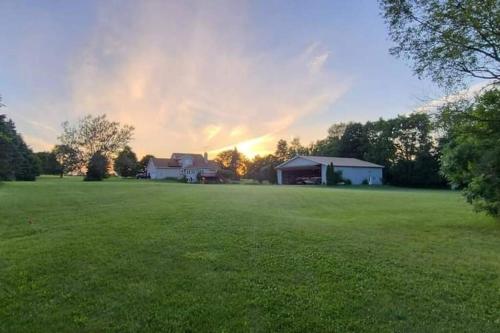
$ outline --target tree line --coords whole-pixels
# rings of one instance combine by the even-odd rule
[[[235,149],[222,152],[216,158],[222,168],[232,171],[236,179],[242,177],[275,183],[276,179],[275,167],[287,160],[297,155],[311,155],[347,157],[361,159],[385,166],[384,173],[384,179],[385,183],[398,186],[421,187],[447,187],[447,180],[440,171],[440,162],[442,147],[442,139],[436,138],[438,125],[426,113],[413,113],[408,115],[402,115],[392,119],[380,119],[376,121],[363,123],[356,122],[335,124],[330,127],[326,137],[306,146],[302,145],[299,138],[295,138],[289,142],[283,139],[277,142],[275,152],[264,156],[256,156],[250,160]]]

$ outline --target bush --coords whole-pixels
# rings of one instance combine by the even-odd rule
[[[335,185],[343,181],[342,175],[342,171],[338,170],[339,171],[334,171],[333,177],[334,185]]]
[[[347,185],[352,185],[352,181],[349,179],[344,179],[344,184]]]
[[[330,186],[334,185],[338,182],[335,182],[335,174],[333,165],[331,162],[331,164],[327,166],[326,175],[327,181],[327,185]]]
[[[97,151],[91,158],[89,162],[87,167],[87,171],[86,175],[84,179],[86,181],[100,181],[107,177],[108,165],[108,160],[104,155]]]
[[[217,174],[220,179],[225,183],[230,183],[232,179],[236,178],[235,177],[235,173],[231,170],[227,169],[220,169]]]
[[[361,184],[364,185],[369,185],[369,181],[366,179],[364,179]]]

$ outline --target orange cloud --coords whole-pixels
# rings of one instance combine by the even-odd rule
[[[245,48],[252,36],[245,23],[245,6],[240,3],[197,3],[201,7],[194,11],[185,3],[149,2],[135,2],[133,20],[125,14],[117,15],[113,3],[101,10],[102,18],[96,26],[94,34],[75,61],[72,70],[72,109],[75,116],[91,113],[107,113],[110,119],[133,125],[136,129],[133,146],[139,155],[150,153],[160,156],[167,156],[173,151],[215,152],[235,145],[248,155],[263,154],[274,150],[275,139],[286,134],[292,125],[300,124],[301,120],[326,110],[349,88],[348,84],[337,79],[335,75],[325,69],[329,52],[316,43],[285,58],[270,51]]]

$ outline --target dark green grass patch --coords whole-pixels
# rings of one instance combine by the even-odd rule
[[[215,185],[199,185],[115,179],[94,183],[84,182],[79,178],[49,177],[33,183],[12,182],[0,185],[0,332],[149,331],[214,331],[221,332],[252,331],[256,332],[279,331],[311,332],[315,331],[500,332],[500,224],[485,216],[474,214],[457,192],[392,189]]]

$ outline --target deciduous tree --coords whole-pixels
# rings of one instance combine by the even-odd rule
[[[416,74],[420,77],[427,76],[442,86],[446,87],[455,85],[469,78],[478,78],[492,80],[499,83],[500,77],[500,2],[496,0],[384,0],[380,0],[382,10],[390,31],[390,36],[397,45],[389,51],[394,55],[405,58],[410,61]]]
[[[89,163],[91,157],[98,152],[109,160],[115,157],[118,152],[123,149],[131,140],[134,128],[127,125],[122,126],[117,122],[109,121],[105,115],[96,116],[88,115],[80,119],[74,126],[65,121],[63,124],[63,133],[59,138],[62,145],[70,147],[72,151],[76,152],[78,163],[75,167],[81,169]]]

